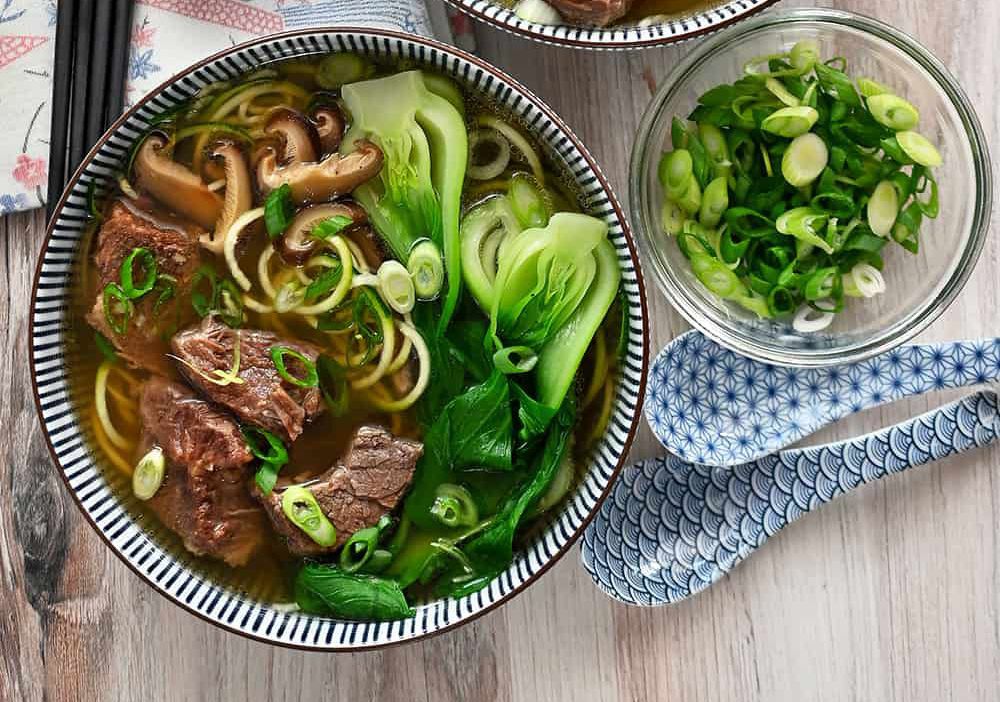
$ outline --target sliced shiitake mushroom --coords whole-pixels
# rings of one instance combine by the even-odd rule
[[[324,105],[313,110],[310,116],[314,124],[318,136],[322,154],[327,155],[337,152],[345,131],[346,123],[340,110],[333,106]]]
[[[266,134],[279,134],[283,143],[282,163],[286,165],[303,162],[315,162],[319,158],[317,146],[319,140],[315,128],[312,123],[299,113],[288,108],[279,108],[272,111],[264,130]]]
[[[333,154],[318,163],[295,163],[282,167],[278,166],[276,153],[272,150],[261,157],[257,166],[258,183],[262,192],[266,194],[286,183],[290,186],[292,199],[298,204],[326,202],[350,193],[358,186],[376,176],[380,171],[383,161],[383,154],[377,146],[366,140],[357,143],[357,150],[347,155]]]
[[[224,202],[218,194],[208,189],[201,177],[171,158],[168,139],[162,134],[154,133],[146,138],[135,157],[134,168],[139,187],[173,211],[191,220],[203,228],[212,230],[223,210]]]
[[[209,154],[213,161],[221,162],[226,182],[224,206],[214,225],[213,235],[205,235],[201,237],[201,245],[217,254],[222,254],[225,235],[235,221],[252,207],[253,203],[252,177],[243,151],[235,144],[224,142],[215,146]]]
[[[314,205],[304,208],[298,212],[277,244],[276,248],[283,260],[292,265],[302,265],[308,260],[321,242],[311,235],[312,230],[323,221],[335,217],[348,217],[353,221],[344,231],[349,231],[356,226],[367,222],[366,212],[358,204],[351,201],[344,201],[335,203]]]

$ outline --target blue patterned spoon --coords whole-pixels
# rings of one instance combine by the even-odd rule
[[[774,453],[851,413],[933,390],[976,385],[1000,379],[1000,338],[933,345],[908,345],[859,363],[816,369],[782,368],[755,361],[723,348],[695,330],[676,338],[659,353],[651,369],[645,407],[648,423],[662,444],[673,454],[698,463],[729,467]]]
[[[625,469],[584,536],[582,551],[583,564],[602,591],[628,604],[655,605],[675,603],[704,589],[722,577],[788,523],[859,485],[995,441],[1000,431],[997,394],[984,390],[898,425],[848,441],[782,452],[736,467],[716,467],[693,464],[671,456],[644,461]]]

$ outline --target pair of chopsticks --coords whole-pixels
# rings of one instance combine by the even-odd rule
[[[88,151],[123,110],[132,25],[132,0],[58,0],[52,110],[47,213],[51,215],[66,184]]]

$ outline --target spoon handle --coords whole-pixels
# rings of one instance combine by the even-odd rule
[[[788,450],[731,468],[691,464],[671,455],[645,461],[625,469],[583,538],[583,563],[600,588],[616,599],[633,604],[657,605],[677,602],[711,585],[791,521],[864,483],[995,441],[1000,431],[997,394],[983,390],[915,418],[856,439],[802,449]]]

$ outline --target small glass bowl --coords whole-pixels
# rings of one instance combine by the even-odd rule
[[[913,337],[943,313],[965,284],[983,248],[991,212],[992,184],[989,155],[980,123],[964,91],[940,62],[911,37],[881,22],[849,12],[815,9],[802,9],[766,14],[721,32],[696,48],[663,82],[641,123],[630,166],[630,210],[648,269],[652,269],[665,296],[693,326],[718,342],[742,354],[776,365],[810,367],[852,362],[887,351]],[[919,253],[914,256],[892,242],[884,248],[886,292],[870,299],[848,299],[845,310],[824,331],[812,334],[796,332],[789,323],[757,319],[754,314],[715,297],[694,276],[676,241],[662,231],[661,216],[664,196],[656,174],[662,152],[670,147],[670,127],[673,116],[687,117],[705,90],[741,77],[743,64],[755,56],[785,51],[804,38],[818,42],[821,57],[844,56],[851,77],[866,76],[887,85],[918,107],[921,117],[917,129],[937,146],[945,161],[934,172],[940,188],[940,215],[934,220],[925,218],[920,231]]]

